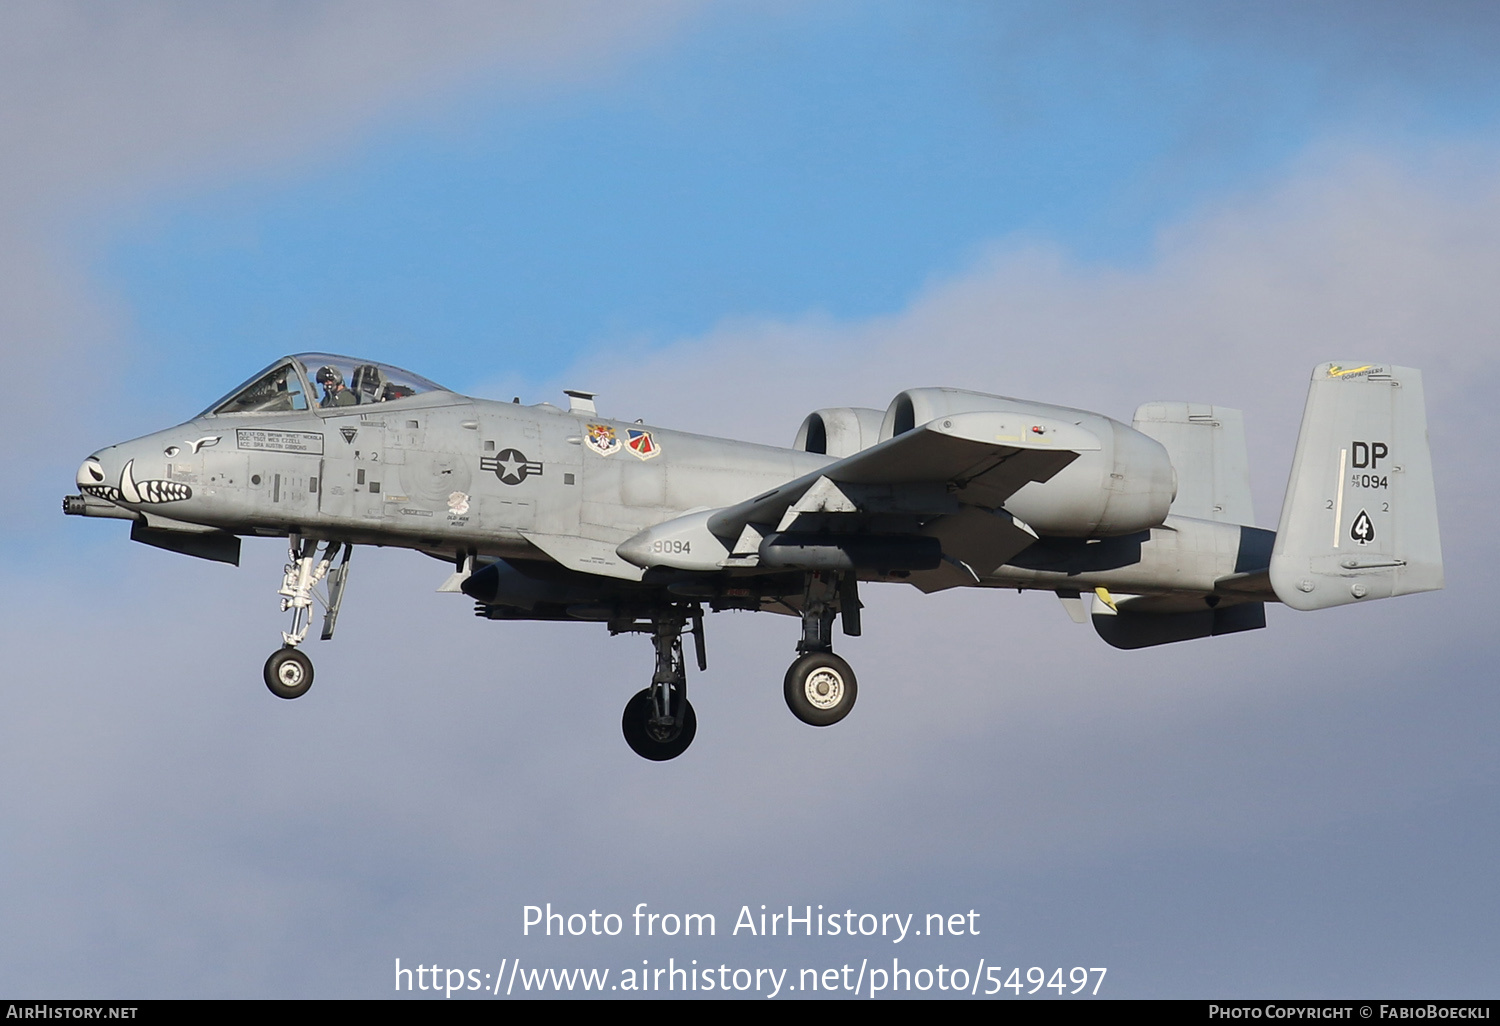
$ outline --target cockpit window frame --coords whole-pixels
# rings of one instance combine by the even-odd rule
[[[303,415],[315,408],[314,393],[310,388],[305,374],[296,359],[292,357],[283,357],[265,367],[219,398],[197,417],[226,416],[271,416],[291,414]],[[302,396],[306,404],[303,409],[273,410],[223,410],[225,406],[232,402],[252,387],[284,366],[290,366],[302,388]]]
[[[276,416],[317,414],[325,417],[362,412],[434,393],[453,393],[442,385],[393,365],[335,354],[313,352],[288,355],[266,366],[209,406],[197,417],[236,416]],[[222,410],[251,387],[285,366],[290,366],[301,386],[306,408],[298,410]],[[350,383],[363,384],[366,401],[325,407],[319,399],[320,388],[314,379],[315,369],[332,366],[344,377],[346,388]],[[387,397],[374,397],[377,386]],[[390,396],[391,391],[407,393]]]

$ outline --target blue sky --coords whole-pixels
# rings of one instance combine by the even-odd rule
[[[369,352],[465,388],[502,369],[527,380],[546,379],[600,346],[658,346],[737,316],[864,318],[902,310],[926,283],[962,271],[982,249],[1020,237],[1049,240],[1085,263],[1132,266],[1149,259],[1158,231],[1213,198],[1261,185],[1323,137],[1378,134],[1410,145],[1491,126],[1498,109],[1495,88],[1463,93],[1463,67],[1401,86],[1365,67],[1352,74],[1264,36],[1212,38],[1170,17],[1135,19],[1126,10],[1084,6],[1069,18],[1048,5],[823,4],[775,9],[735,4],[701,13],[676,38],[590,80],[558,89],[469,91],[448,98],[435,119],[393,118],[287,176],[256,175],[157,194],[105,247],[97,273],[128,297],[139,343],[165,361],[238,381],[247,365],[306,348]],[[1352,47],[1337,21],[1319,27],[1335,55]]]
[[[502,957],[613,966],[674,955],[791,966],[889,955],[860,944],[545,945],[519,937],[521,905],[735,911],[744,903],[823,903],[892,912],[982,909],[995,933],[924,949],[912,959],[1111,966],[1110,996],[1494,996],[1497,812],[1493,606],[1479,568],[1495,562],[1492,381],[1500,349],[1500,87],[1491,69],[1500,16],[1484,5],[1112,3],[488,3],[343,0],[249,8],[152,0],[125,8],[26,0],[0,10],[0,337],[14,382],[1,607],[9,680],[0,693],[1,992],[70,996],[383,997],[394,960],[488,967]],[[938,383],[1081,406],[1127,420],[1137,403],[1165,397],[1220,402],[1246,410],[1259,523],[1274,527],[1311,365],[1325,359],[1391,360],[1424,370],[1448,574],[1445,592],[1314,615],[1272,608],[1268,630],[1137,653],[1111,651],[1044,596],[869,590],[865,637],[840,646],[861,672],[860,709],[833,731],[792,723],[779,694],[795,624],[775,617],[713,616],[695,747],[674,764],[644,765],[618,738],[620,705],[647,677],[645,643],[582,624],[489,624],[437,588],[447,569],[407,552],[359,551],[336,640],[316,647],[318,687],[294,704],[270,698],[257,674],[279,631],[280,543],[250,540],[237,571],[127,543],[122,524],[59,517],[56,503],[90,450],[182,420],[283,352],[365,354],[477,394],[558,402],[562,386],[597,388],[606,414],[785,445],[808,409],[885,403],[900,388]]]

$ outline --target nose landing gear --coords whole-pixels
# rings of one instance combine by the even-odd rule
[[[305,638],[310,627],[315,600],[326,609],[320,638],[327,641],[332,637],[347,577],[352,545],[335,541],[325,542],[321,556],[318,552],[319,540],[292,533],[290,537],[289,559],[280,591],[282,610],[292,612],[291,630],[283,632],[283,647],[272,653],[265,664],[263,676],[268,689],[279,698],[290,699],[301,697],[312,685],[314,673],[311,659],[297,647]],[[335,569],[332,564],[341,547],[342,559]],[[316,591],[318,584],[324,584],[324,595]]]

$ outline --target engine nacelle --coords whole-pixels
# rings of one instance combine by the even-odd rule
[[[828,408],[815,411],[804,420],[797,433],[793,447],[799,451],[824,454],[838,458],[849,456],[872,446],[882,439],[882,425],[885,415],[884,411],[862,408]]]
[[[1159,442],[1111,418],[1085,411],[948,388],[920,388],[898,393],[883,417],[879,439],[883,441],[948,414],[994,411],[1061,420],[1080,426],[1098,438],[1100,449],[1084,452],[1049,481],[1026,484],[1005,503],[1006,510],[1042,534],[1069,537],[1096,537],[1129,534],[1162,524],[1176,493],[1175,475],[1167,451]]]

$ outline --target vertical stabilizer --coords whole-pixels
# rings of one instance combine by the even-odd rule
[[[1271,583],[1279,600],[1294,608],[1306,610],[1442,588],[1444,580],[1421,375],[1416,369],[1386,365],[1329,363],[1314,369],[1270,566]]]
[[[1177,478],[1177,493],[1171,505],[1172,514],[1241,525],[1254,524],[1243,414],[1238,409],[1197,403],[1173,402],[1150,402],[1137,408],[1132,427],[1161,443],[1168,453]]]

